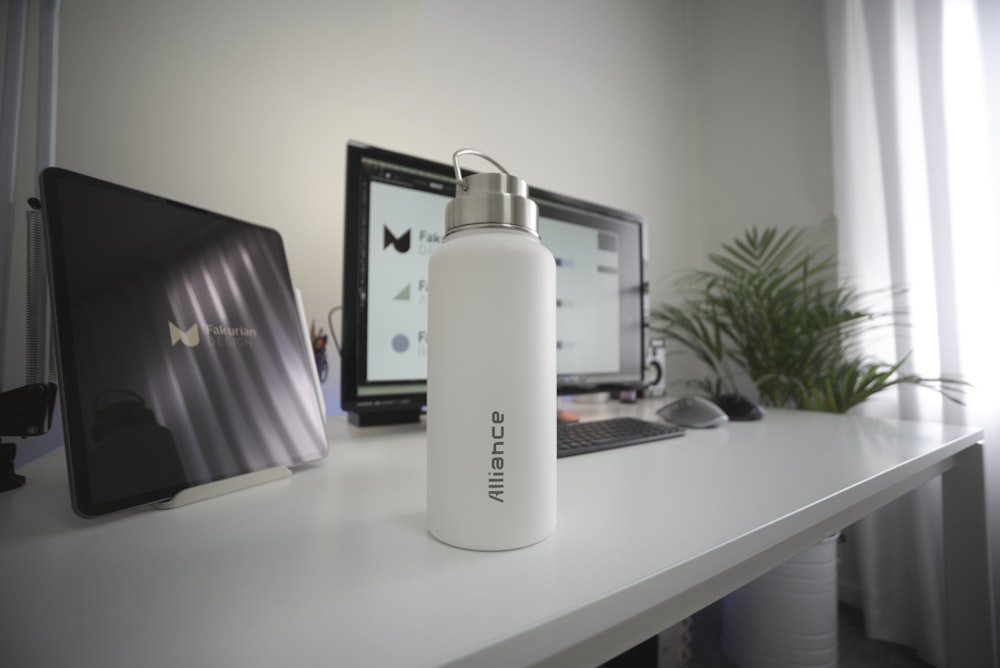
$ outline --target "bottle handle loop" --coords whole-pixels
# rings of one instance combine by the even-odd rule
[[[467,148],[456,151],[453,156],[453,161],[455,169],[456,181],[463,191],[468,189],[468,182],[462,175],[458,160],[461,155],[474,155],[483,159],[491,163],[495,166],[504,174],[510,174],[502,165],[492,158],[484,153],[475,149]]]

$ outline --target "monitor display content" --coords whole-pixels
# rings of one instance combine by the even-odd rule
[[[444,239],[445,206],[454,196],[455,182],[453,166],[352,142],[347,147],[341,405],[355,424],[377,424],[418,419],[426,402],[427,298],[427,267],[430,255]],[[645,280],[645,222],[642,217],[529,186],[529,195],[539,207],[539,236],[555,257],[557,276],[557,391],[565,394],[641,387],[643,382],[648,301]]]

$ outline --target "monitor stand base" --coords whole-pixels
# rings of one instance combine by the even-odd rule
[[[421,410],[403,410],[399,411],[379,411],[358,413],[354,412],[348,412],[348,418],[350,424],[360,427],[415,423],[419,422],[422,414]]]

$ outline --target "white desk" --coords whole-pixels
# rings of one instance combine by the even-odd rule
[[[595,665],[673,624],[823,538],[934,476],[943,474],[953,666],[987,666],[994,663],[980,431],[967,428],[776,411],[759,423],[740,423],[671,440],[563,459],[559,463],[559,524],[555,534],[536,546],[504,553],[472,553],[438,543],[425,531],[425,432],[421,426],[355,429],[338,417],[330,423],[331,454],[322,464],[297,472],[290,478],[171,511],[142,510],[99,520],[79,520],[70,510],[63,452],[57,451],[25,467],[26,487],[0,495],[0,666],[439,666]],[[658,403],[578,407],[586,417],[611,411],[649,416]]]

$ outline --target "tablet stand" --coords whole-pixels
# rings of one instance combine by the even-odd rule
[[[183,489],[170,499],[153,504],[156,509],[169,509],[187,505],[210,498],[226,494],[276,480],[287,478],[291,475],[291,470],[283,465],[219,480],[196,486]]]

